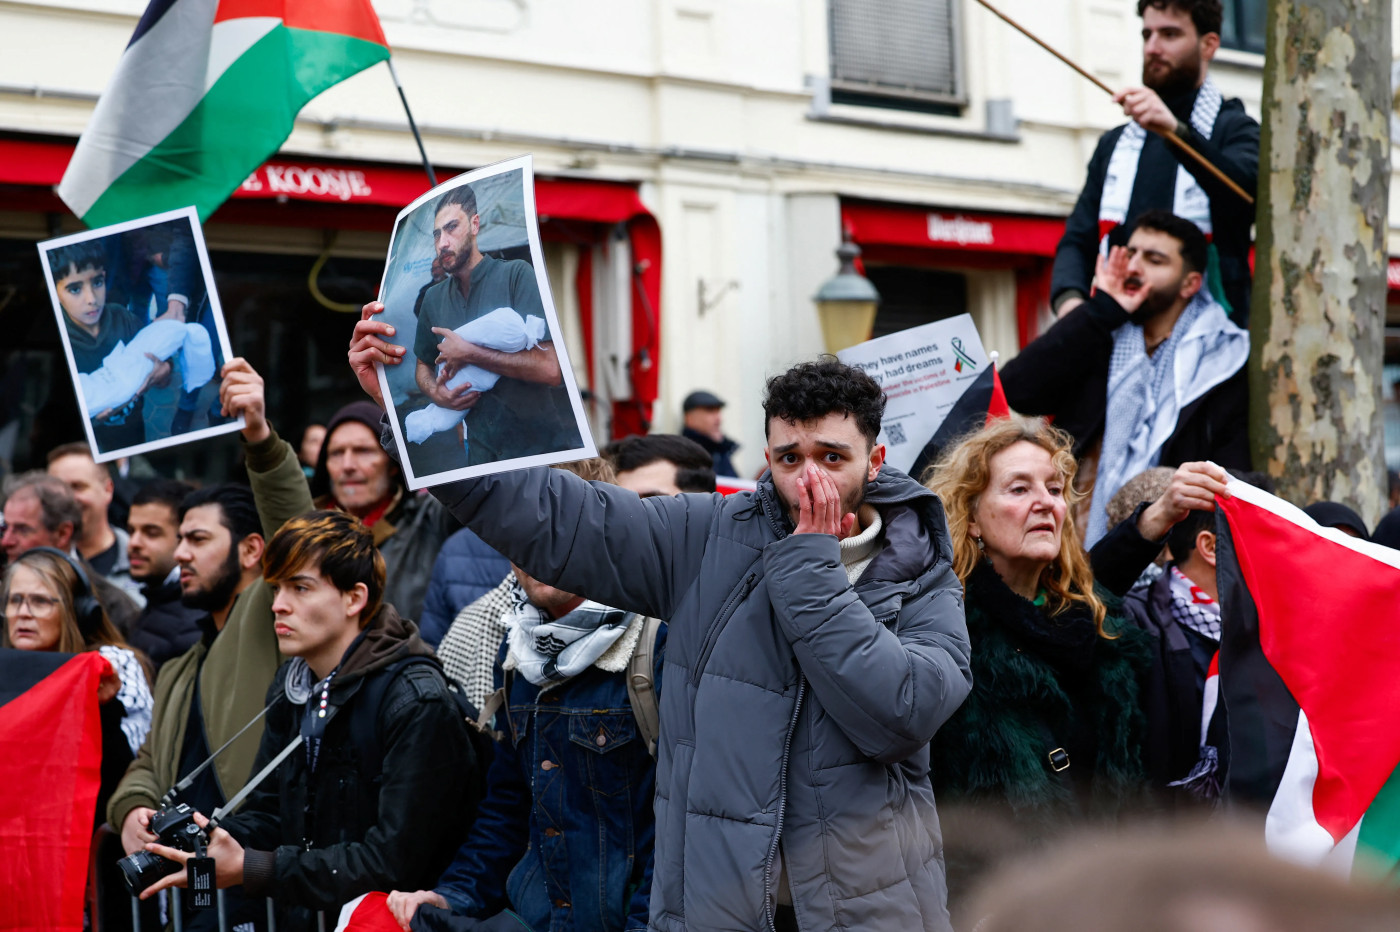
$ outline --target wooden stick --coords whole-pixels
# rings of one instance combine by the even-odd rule
[[[988,0],[976,0],[979,4],[1111,96],[1117,93],[1100,79],[1044,41],[1029,30],[991,4]],[[1165,140],[1173,144],[1248,204],[1254,206],[1255,199],[1219,168],[1208,160],[1173,131],[1161,135]]]

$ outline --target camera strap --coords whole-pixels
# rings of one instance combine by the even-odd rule
[[[274,772],[281,763],[301,746],[303,739],[299,734],[270,762],[260,771],[237,793],[223,806],[219,808],[210,816],[206,831],[212,833],[224,816],[231,812],[269,776]]]
[[[225,743],[216,750],[203,762],[170,789],[161,800],[157,808],[164,808],[172,804],[177,796],[191,786],[199,775],[209,768],[218,757],[222,753],[264,717],[271,705],[263,709]]]

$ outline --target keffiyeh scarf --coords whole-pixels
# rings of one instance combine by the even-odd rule
[[[557,619],[529,603],[517,581],[512,589],[512,605],[505,618],[509,633],[510,653],[518,670],[532,684],[540,686],[565,680],[582,672],[592,665],[624,635],[633,617],[630,613],[586,600],[566,615]]]
[[[1173,617],[1176,622],[1218,643],[1221,636],[1221,613],[1219,604],[1180,571],[1175,565],[1170,568],[1170,592]]]
[[[1130,322],[1114,330],[1107,391],[1104,433],[1086,541],[1090,548],[1108,531],[1106,507],[1109,500],[1130,478],[1159,463],[1162,447],[1174,433],[1179,416],[1186,407],[1235,374],[1244,365],[1249,353],[1249,335],[1229,321],[1223,309],[1203,287],[1192,299],[1174,325],[1172,333],[1151,356],[1147,353],[1142,326]]]

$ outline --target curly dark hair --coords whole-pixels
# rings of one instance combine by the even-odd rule
[[[1207,270],[1209,244],[1201,230],[1191,221],[1176,215],[1165,209],[1155,208],[1143,212],[1132,222],[1132,230],[1149,230],[1165,234],[1178,240],[1186,271],[1195,271],[1205,275]]]
[[[765,416],[765,437],[768,433],[768,426],[775,417],[789,423],[818,420],[832,413],[849,414],[869,443],[874,445],[880,429],[886,398],[879,384],[862,369],[845,365],[833,356],[825,355],[814,361],[798,365],[768,380],[763,405]]]
[[[1221,0],[1138,0],[1137,11],[1140,18],[1148,7],[1160,10],[1173,10],[1190,15],[1199,37],[1210,33],[1221,34],[1223,14]]]

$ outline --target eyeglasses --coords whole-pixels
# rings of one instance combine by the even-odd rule
[[[46,615],[53,611],[58,604],[58,600],[48,596],[37,594],[12,593],[6,601],[8,615],[15,615],[28,603],[31,613],[37,616]]]

